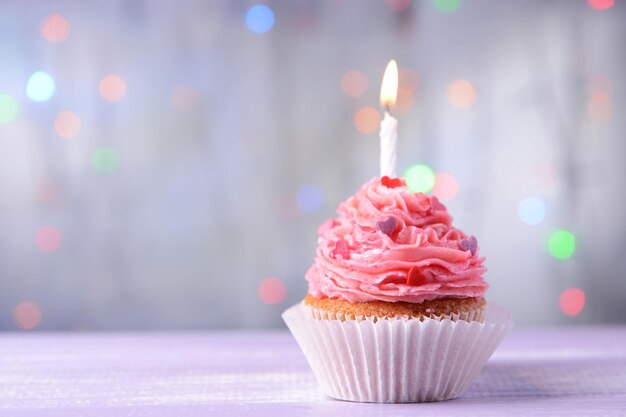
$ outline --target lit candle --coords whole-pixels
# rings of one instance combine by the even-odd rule
[[[390,109],[395,105],[398,87],[398,70],[396,60],[391,60],[388,64],[385,71],[382,83],[380,97],[380,103],[384,110],[384,117],[381,123],[380,136],[380,177],[387,176],[391,178],[396,178],[396,161],[397,157],[396,150],[398,121],[390,113]]]

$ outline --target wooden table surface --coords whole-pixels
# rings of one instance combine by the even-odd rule
[[[575,327],[544,329],[515,329],[503,342],[466,393],[461,398],[447,402],[420,404],[368,404],[330,400],[321,393],[304,357],[290,334],[286,332],[124,333],[5,333],[0,336],[0,416],[52,416],[56,417],[121,416],[290,416],[515,416],[544,415],[626,416],[626,326],[614,327]]]

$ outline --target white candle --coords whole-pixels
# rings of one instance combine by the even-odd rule
[[[380,177],[387,176],[391,178],[396,178],[396,167],[397,155],[396,151],[397,147],[397,127],[398,123],[397,119],[390,115],[389,111],[385,111],[384,118],[381,123],[380,136]]]
[[[387,66],[383,78],[380,97],[381,106],[385,109],[384,117],[381,123],[380,136],[380,177],[387,176],[391,178],[396,178],[397,142],[397,129],[398,121],[390,113],[390,109],[395,105],[398,87],[398,68],[395,60],[391,60]]]

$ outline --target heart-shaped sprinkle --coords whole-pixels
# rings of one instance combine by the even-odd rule
[[[459,246],[461,250],[465,251],[469,250],[470,251],[472,256],[476,254],[478,246],[476,237],[475,236],[471,236],[470,238],[459,241]]]
[[[392,216],[388,216],[385,220],[379,221],[376,224],[376,228],[384,233],[389,236],[394,232],[398,224],[398,222],[396,218]]]
[[[381,179],[381,184],[389,188],[393,188],[398,187],[403,185],[402,180],[399,178],[391,178],[387,176],[383,176]]]
[[[335,259],[337,256],[341,256],[344,260],[346,260],[350,259],[350,251],[348,245],[349,244],[343,239],[336,242],[335,247],[331,254]]]
[[[440,202],[436,196],[432,196],[431,199],[431,205],[434,210],[446,210],[446,207]]]
[[[419,268],[415,267],[411,267],[407,275],[407,282],[406,280],[407,285],[416,286],[422,285],[427,283],[426,279],[421,274]]]

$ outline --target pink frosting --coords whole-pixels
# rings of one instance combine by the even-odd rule
[[[445,207],[434,197],[412,192],[406,187],[404,180],[384,177],[373,179],[361,187],[356,194],[340,204],[337,219],[330,218],[319,227],[317,254],[313,264],[306,274],[310,294],[317,298],[338,298],[353,302],[362,302],[378,300],[393,302],[402,301],[416,303],[444,297],[478,297],[484,294],[488,286],[481,275],[487,270],[483,267],[484,258],[479,256],[476,239],[453,227],[452,218]]]

